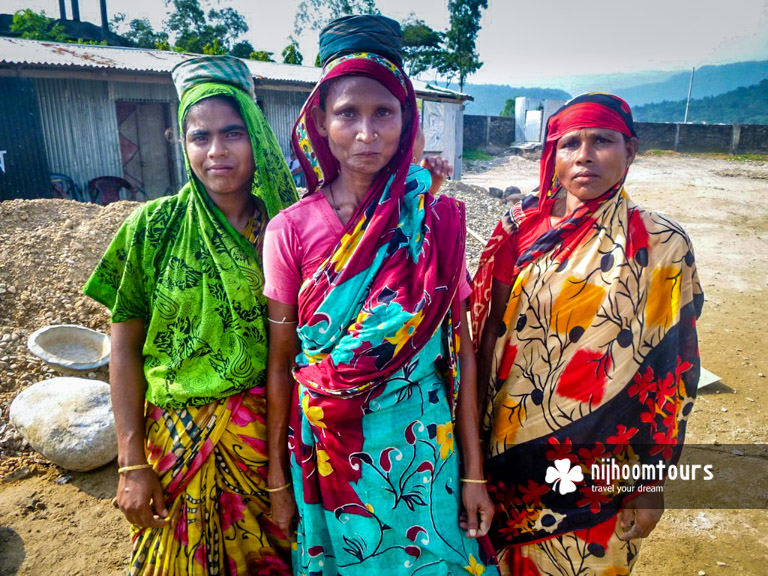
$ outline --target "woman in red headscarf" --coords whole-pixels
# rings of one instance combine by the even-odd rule
[[[478,393],[484,407],[489,489],[496,509],[492,534],[503,573],[604,575],[630,573],[642,539],[653,530],[663,511],[663,476],[656,472],[678,459],[700,372],[696,326],[703,301],[690,240],[679,224],[633,205],[622,184],[635,157],[638,143],[629,106],[620,98],[605,94],[590,94],[573,99],[550,118],[541,163],[540,194],[526,197],[503,217],[484,251],[473,285],[472,312],[474,334],[481,334],[478,347]]]

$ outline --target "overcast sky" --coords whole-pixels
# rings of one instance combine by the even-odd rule
[[[484,66],[470,78],[469,82],[520,85],[542,85],[561,84],[564,77],[572,75],[609,74],[647,70],[682,70],[690,67],[739,61],[768,59],[768,0],[645,0],[634,2],[619,0],[489,0],[476,45]],[[294,15],[300,0],[231,0],[219,6],[231,6],[244,15],[251,29],[246,37],[256,49],[280,53],[293,30]],[[448,27],[447,0],[377,0],[377,6],[385,14],[401,21],[412,12],[439,31]],[[124,12],[128,19],[148,17],[157,29],[161,29],[165,13],[164,4],[159,0],[107,0],[109,14]],[[59,17],[58,0],[1,0],[0,12],[13,12],[24,7],[47,11],[47,15]],[[317,32],[309,32],[298,39],[306,62],[313,62],[317,49]],[[80,0],[81,19],[100,24],[99,0]],[[215,1],[200,0],[203,6],[217,5]],[[70,0],[66,0],[68,13],[71,18]]]

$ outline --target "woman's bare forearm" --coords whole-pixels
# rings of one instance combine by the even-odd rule
[[[294,385],[292,371],[295,357],[298,351],[298,342],[296,331],[297,307],[284,304],[268,299],[268,313],[270,318],[277,319],[288,324],[270,323],[270,348],[268,361],[266,394],[267,404],[268,454],[269,463],[268,482],[274,488],[288,483],[290,476],[289,468],[288,431],[291,405]]]
[[[145,442],[145,405],[146,383],[143,367],[143,357],[142,353],[145,337],[144,320],[136,319],[111,325],[110,380],[111,397],[118,441],[118,466],[127,466],[146,463]]]
[[[480,339],[480,343],[478,347],[477,370],[478,377],[477,390],[478,405],[482,408],[486,407],[488,388],[492,377],[493,357],[497,339],[511,291],[510,286],[494,280],[492,287],[490,309]]]
[[[465,477],[475,479],[483,479],[483,456],[480,445],[479,434],[479,418],[476,388],[476,363],[468,327],[465,305],[463,303],[461,317],[459,358],[460,366],[460,390],[456,418],[457,423],[456,430],[457,438],[460,449]]]

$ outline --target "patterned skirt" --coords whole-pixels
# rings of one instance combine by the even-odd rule
[[[547,575],[570,576],[628,576],[635,564],[642,540],[638,539],[627,541],[620,540],[623,530],[619,521],[619,515],[615,515],[608,520],[588,529],[574,531],[530,544],[508,547],[499,552],[499,569],[502,576],[543,576]]]
[[[292,475],[300,517],[294,566],[297,574],[319,576],[394,575],[497,575],[496,567],[485,563],[493,551],[481,551],[478,541],[467,538],[459,526],[461,503],[460,465],[445,384],[435,373],[434,362],[440,343],[438,337],[404,368],[379,387],[380,393],[370,396],[360,405],[350,401],[348,406],[336,400],[310,407],[306,396],[312,393],[299,384],[297,405],[301,407],[293,421],[293,442],[300,446],[292,459]],[[344,414],[362,410],[362,451],[343,458],[333,453],[331,436],[345,436],[334,426],[342,426]],[[342,468],[348,461],[360,476],[352,482],[345,479]]]
[[[165,410],[147,404],[146,431],[148,460],[161,480],[169,513],[169,524],[163,528],[133,528],[133,548],[129,574],[160,576],[195,575],[249,575],[282,576],[290,574],[290,543],[268,516],[269,506],[268,494],[264,492],[267,468],[264,388],[253,389],[200,407],[190,406],[180,410]]]

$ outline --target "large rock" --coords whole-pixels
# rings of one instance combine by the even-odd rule
[[[516,195],[521,196],[522,194],[521,190],[517,186],[511,185],[513,186],[509,186],[504,190],[503,194],[503,198],[505,199],[513,195]]]
[[[495,187],[489,187],[488,191],[490,196],[496,198],[500,199],[503,198],[504,191],[499,188]]]
[[[21,392],[12,403],[10,409],[10,420],[32,447],[54,463],[68,470],[81,471],[92,470],[108,463],[117,456],[117,440],[110,398],[110,387],[104,382],[71,377],[58,377],[35,384]]]

